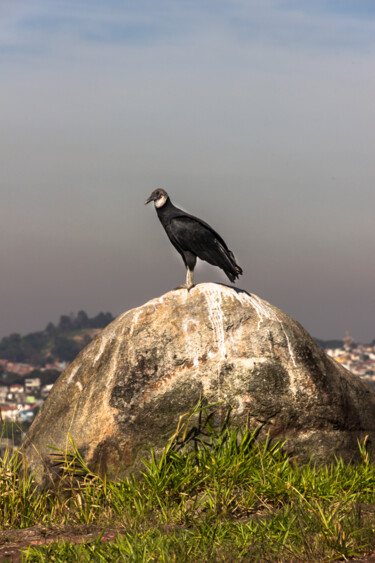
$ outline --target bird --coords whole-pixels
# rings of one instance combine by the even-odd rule
[[[144,203],[146,205],[153,201],[158,217],[172,244],[180,254],[187,270],[185,283],[179,288],[185,288],[189,291],[193,286],[194,269],[198,258],[222,269],[232,283],[244,272],[237,263],[233,253],[228,248],[221,236],[209,225],[201,219],[197,218],[174,206],[167,192],[162,189],[155,189]]]

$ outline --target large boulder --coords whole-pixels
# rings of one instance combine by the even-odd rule
[[[152,447],[159,451],[174,432],[180,416],[190,411],[201,399],[208,404],[217,403],[218,412],[224,413],[229,407],[238,422],[249,420],[255,428],[264,423],[263,433],[268,432],[272,439],[286,440],[286,448],[301,459],[312,457],[317,461],[331,461],[335,455],[350,459],[358,454],[358,441],[369,435],[369,442],[375,438],[375,395],[365,383],[327,356],[300,324],[280,310],[253,294],[223,285],[207,283],[198,285],[188,292],[184,289],[175,290],[121,315],[102,331],[100,335],[84,349],[60,376],[26,436],[23,448],[30,470],[36,470],[41,483],[48,474],[53,451],[49,446],[70,450],[69,433],[88,466],[113,478],[126,476],[139,470],[141,457]]]

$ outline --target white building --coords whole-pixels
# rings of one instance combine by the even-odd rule
[[[19,409],[14,405],[4,405],[0,407],[1,415],[1,417],[3,421],[8,420],[14,422],[16,422],[18,415]]]
[[[40,378],[27,378],[23,381],[25,381],[25,386],[26,390],[32,390],[39,389],[41,385],[41,383]]]
[[[0,386],[0,402],[4,402],[9,391],[9,387],[7,386]]]

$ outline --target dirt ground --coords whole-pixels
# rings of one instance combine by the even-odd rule
[[[72,526],[50,527],[36,526],[24,529],[20,529],[0,531],[0,563],[7,561],[14,563],[20,563],[22,559],[21,554],[21,550],[25,550],[30,546],[40,546],[60,540],[68,541],[74,544],[96,539],[102,534],[101,538],[101,542],[112,541],[118,536],[124,534],[125,530],[122,528],[108,528],[103,533],[103,529],[97,526],[89,525],[83,525],[79,526]],[[375,563],[375,553],[362,558],[349,560],[352,563]],[[294,563],[299,563],[295,560]]]
[[[15,563],[21,562],[21,550],[27,549],[30,546],[38,546],[43,545],[60,540],[64,540],[73,543],[80,543],[98,538],[102,533],[104,529],[91,525],[51,527],[35,526],[30,528],[9,530],[0,531],[0,562],[7,561]],[[124,534],[124,529],[116,528],[108,528],[104,532],[101,538],[101,542],[112,541],[119,535]]]

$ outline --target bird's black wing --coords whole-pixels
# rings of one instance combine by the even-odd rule
[[[189,215],[186,214],[173,217],[170,222],[169,228],[171,241],[178,247],[184,251],[190,251],[202,260],[221,268],[229,275],[229,273],[237,277],[240,269],[236,264],[233,254],[228,248],[224,241],[208,224],[201,220]]]
[[[186,213],[182,212],[183,213],[174,216],[171,220],[171,225],[174,231],[179,234],[179,238],[183,240],[188,239],[193,232],[196,243],[202,242],[201,237],[207,241],[207,238],[211,237],[221,244],[226,251],[229,250],[225,242],[219,234],[208,224],[202,220]]]

